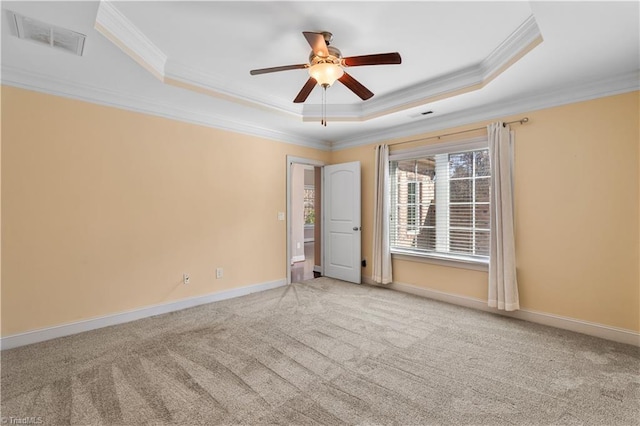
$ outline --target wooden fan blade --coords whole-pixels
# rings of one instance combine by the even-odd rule
[[[322,57],[328,57],[328,50],[323,33],[307,32],[302,32],[315,54]]]
[[[308,67],[310,65],[306,64],[295,64],[297,65],[292,65],[282,66],[267,68],[252,70],[250,72],[251,75],[255,75],[275,72],[282,71],[297,69],[303,69]]]
[[[316,85],[317,83],[315,79],[311,77],[310,77],[302,88],[301,90],[296,97],[293,102],[296,103],[302,103],[306,100],[313,89]]]
[[[346,72],[338,79],[338,80],[358,96],[363,100],[366,100],[372,97],[374,94],[368,89]]]
[[[348,57],[343,59],[343,64],[347,66],[381,65],[394,64],[401,64],[401,55],[397,52],[393,52],[391,53],[376,54]]]

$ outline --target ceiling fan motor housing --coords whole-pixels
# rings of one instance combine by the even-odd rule
[[[333,36],[331,32],[325,31],[321,32],[321,33],[325,41],[325,43],[328,47],[333,39]]]
[[[327,46],[328,56],[324,57],[318,55],[312,50],[309,56],[309,61],[312,66],[318,63],[332,63],[340,65],[342,57],[341,51],[337,48],[333,46]]]

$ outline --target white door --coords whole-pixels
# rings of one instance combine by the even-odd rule
[[[323,272],[325,276],[361,284],[361,186],[360,161],[341,164],[324,166],[323,204],[324,216],[323,232],[324,236],[323,246],[324,250]]]

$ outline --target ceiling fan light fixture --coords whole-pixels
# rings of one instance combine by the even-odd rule
[[[321,62],[313,65],[309,68],[309,75],[316,80],[318,84],[324,87],[330,86],[338,79],[344,74],[344,70],[337,64],[325,62]]]

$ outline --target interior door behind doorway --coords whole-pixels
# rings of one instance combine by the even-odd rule
[[[351,162],[324,167],[323,203],[324,221],[323,229],[324,239],[323,243],[324,249],[323,270],[325,276],[361,284],[361,187],[360,162]]]

